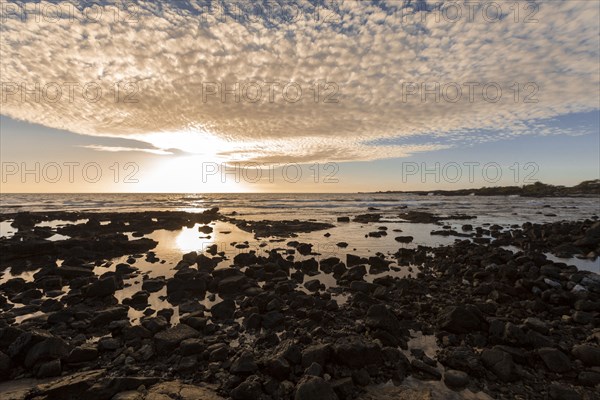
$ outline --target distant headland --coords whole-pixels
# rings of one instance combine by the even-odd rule
[[[518,186],[485,187],[474,189],[442,190],[416,191],[379,191],[374,193],[401,193],[423,195],[465,196],[471,195],[480,196],[503,196],[516,195],[524,197],[575,197],[600,196],[600,179],[584,181],[572,187],[558,186],[536,182],[530,185]]]

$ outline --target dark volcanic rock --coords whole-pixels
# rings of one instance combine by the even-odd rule
[[[118,306],[108,308],[100,311],[96,313],[91,322],[93,326],[107,326],[110,322],[120,320],[127,318],[128,311],[128,307]]]
[[[370,307],[367,313],[365,322],[369,327],[377,329],[381,329],[387,331],[392,334],[399,334],[402,328],[400,323],[398,319],[395,314],[388,309],[385,305],[378,304]]]
[[[329,383],[320,377],[310,376],[306,376],[298,383],[294,399],[297,400],[338,400],[338,397]]]
[[[304,285],[308,290],[312,292],[316,292],[320,290],[321,286],[321,282],[317,279],[313,279],[313,280],[306,281]]]
[[[219,281],[217,290],[219,294],[228,295],[241,293],[245,289],[250,286],[249,279],[244,275],[240,272],[241,273],[235,275],[226,277]]]
[[[434,367],[418,359],[413,359],[411,362],[411,366],[413,369],[413,371],[419,371],[422,377],[427,380],[431,379],[436,380],[441,380],[442,376],[441,372]]]
[[[0,379],[2,379],[7,378],[10,374],[10,370],[11,362],[10,357],[4,353],[0,351]]]
[[[98,349],[94,345],[87,344],[74,348],[69,354],[67,361],[69,363],[77,363],[90,361],[95,360],[98,356]]]
[[[57,376],[61,375],[62,370],[61,359],[56,359],[42,363],[37,371],[36,376],[38,378],[45,378]]]
[[[69,349],[67,344],[63,339],[56,337],[51,337],[38,343],[31,347],[27,353],[24,363],[25,366],[29,368],[33,367],[37,362],[64,358],[69,354]]]
[[[154,337],[156,348],[159,353],[166,353],[175,349],[183,340],[193,338],[199,337],[201,333],[185,324],[180,324],[168,329],[157,333]]]
[[[551,348],[542,348],[538,350],[538,354],[544,363],[547,369],[553,372],[562,373],[566,372],[571,370],[571,364],[570,360],[564,353],[557,349]]]
[[[369,257],[368,261],[370,266],[369,271],[370,274],[378,274],[387,271],[389,271],[389,266],[390,262],[380,257]]]
[[[481,357],[483,364],[501,380],[505,382],[509,382],[515,379],[515,366],[511,355],[497,348],[486,349],[482,352]]]
[[[316,344],[305,348],[302,352],[302,366],[306,368],[314,362],[324,367],[326,363],[329,359],[331,354],[331,344]]]
[[[235,310],[235,302],[230,299],[226,299],[219,303],[213,305],[211,309],[211,313],[214,319],[223,320],[230,319],[233,317]]]
[[[332,347],[333,359],[339,364],[346,365],[352,368],[360,368],[372,364],[377,365],[383,362],[383,357],[381,347],[377,344],[373,342],[368,342],[359,337],[339,338]]]
[[[473,331],[487,330],[486,322],[481,315],[481,313],[475,306],[464,305],[447,307],[438,317],[437,322],[440,329],[455,333],[469,333]]]
[[[255,372],[258,368],[258,367],[251,352],[244,352],[233,362],[231,366],[230,371],[235,374],[247,374]]]
[[[455,370],[447,370],[444,375],[444,381],[447,386],[454,388],[461,388],[466,386],[469,382],[469,375],[463,371]]]
[[[355,222],[367,223],[372,222],[377,222],[381,219],[381,215],[379,214],[360,214],[362,215],[358,215],[352,220]]]
[[[82,267],[74,266],[62,265],[61,267],[56,269],[56,273],[63,278],[70,279],[81,277],[90,277],[94,275],[93,270]]]
[[[600,347],[588,345],[578,345],[573,347],[572,354],[578,359],[582,361],[585,365],[592,366],[600,366]]]
[[[414,237],[412,236],[397,236],[399,237],[395,237],[395,240],[400,243],[411,243],[414,239]]]
[[[262,398],[263,394],[260,381],[257,376],[251,376],[230,392],[232,399],[237,400],[253,400]]]
[[[245,221],[232,219],[231,221],[237,225],[241,229],[245,231],[254,233],[256,238],[273,236],[290,237],[302,232],[309,232],[332,228],[334,225],[327,223],[311,221],[290,220],[284,221],[262,220],[264,221]]]
[[[363,278],[366,274],[367,273],[365,265],[358,265],[351,267],[344,272],[340,278],[341,280],[348,281],[358,281],[363,280]]]
[[[166,284],[164,278],[157,278],[153,279],[149,279],[145,280],[142,284],[142,289],[150,293],[152,293],[160,291]]]

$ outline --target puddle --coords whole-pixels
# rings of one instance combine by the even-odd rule
[[[436,335],[425,335],[419,332],[413,330],[409,330],[411,338],[407,343],[409,349],[421,349],[428,357],[432,359],[436,359],[437,353],[440,349],[437,343]],[[410,350],[402,350],[409,359],[414,358],[410,352]],[[440,365],[438,362],[438,366]]]
[[[596,260],[586,259],[581,259],[576,257],[568,258],[560,258],[550,253],[545,253],[546,257],[550,260],[557,263],[564,263],[568,265],[574,265],[580,270],[595,272],[595,273],[600,274],[600,257],[597,257]]]
[[[55,234],[47,238],[46,239],[46,240],[51,241],[58,241],[70,239],[70,236],[63,235],[59,234]]]
[[[89,219],[81,219],[73,221],[66,220],[62,220],[56,219],[58,220],[44,221],[41,222],[35,225],[38,227],[49,227],[53,229],[67,225],[73,225],[87,223]]]
[[[26,282],[33,282],[35,274],[40,271],[41,268],[39,268],[32,270],[25,271],[17,274],[12,274],[12,267],[7,267],[4,271],[4,273],[0,275],[0,284],[4,284],[9,280],[15,278],[22,278]]]
[[[8,220],[4,221],[0,221],[0,237],[10,238],[14,236],[14,235],[17,231],[18,230],[10,225],[14,221],[12,220]]]
[[[598,257],[594,260],[585,258],[582,259],[577,257],[561,258],[556,256],[551,253],[544,253],[548,260],[557,263],[563,263],[569,265],[576,266],[578,270],[594,272],[595,273],[600,274],[600,257]],[[501,246],[502,249],[508,250],[514,253],[517,253],[523,250],[518,247],[513,245],[507,246]]]

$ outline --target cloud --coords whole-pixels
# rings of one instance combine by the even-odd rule
[[[59,2],[55,6],[42,1],[36,10],[16,1],[14,10],[3,10],[1,32],[2,113],[16,119],[93,136],[123,137],[144,141],[159,149],[175,148],[189,153],[211,155],[222,160],[285,161],[349,161],[397,157],[446,148],[435,141],[418,145],[388,143],[391,138],[439,137],[456,145],[496,139],[478,133],[492,130],[508,137],[526,134],[547,134],[552,130],[541,122],[561,115],[598,109],[599,3],[585,1],[518,3],[519,14],[500,1],[502,19],[495,18],[496,9],[485,6],[473,8],[473,19],[463,2],[448,2],[438,10],[433,2],[366,2],[350,1],[326,2],[320,5],[305,0],[287,4],[285,10],[272,1],[258,2],[175,1],[168,3],[106,3],[103,7],[88,2],[78,8]],[[462,4],[460,19],[452,11],[455,4]],[[47,17],[53,9],[60,18]]]
[[[171,155],[174,153],[169,151],[159,149],[137,148],[126,147],[116,146],[90,145],[84,145],[79,147],[85,148],[97,151],[112,152],[143,152],[158,155]]]

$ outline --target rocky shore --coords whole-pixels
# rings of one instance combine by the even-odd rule
[[[18,230],[12,237],[0,239],[0,272],[10,267],[13,274],[36,269],[30,281],[16,276],[0,283],[0,379],[0,397],[13,399],[249,399],[332,400],[336,399],[419,398],[575,399],[597,399],[600,387],[600,275],[549,259],[545,254],[597,258],[600,253],[600,223],[597,218],[542,224],[478,226],[474,217],[454,216],[464,224],[458,232],[437,216],[403,212],[406,222],[439,224],[431,234],[456,237],[453,245],[405,247],[413,238],[397,233],[398,249],[365,257],[348,252],[344,257],[326,257],[314,251],[314,244],[291,239],[305,232],[325,231],[334,225],[315,221],[245,221],[222,215],[215,209],[197,214],[177,212],[107,213],[22,213],[1,215]],[[149,277],[136,266],[137,259],[161,263],[153,250],[158,242],[143,236],[158,229],[175,230],[201,223],[200,234],[211,235],[213,221],[227,221],[248,232],[282,245],[277,248],[245,248],[232,258],[214,248],[182,254],[172,277]],[[380,236],[394,233],[371,214],[345,217],[339,224],[370,224]],[[141,289],[121,301],[114,295],[132,280],[141,280]],[[147,298],[158,292],[171,307],[153,310]],[[36,224],[57,219],[74,222],[53,230]],[[108,272],[97,272],[117,257],[128,257]],[[414,269],[416,278],[400,277],[395,272]],[[56,232],[69,238],[56,241],[46,240]],[[142,312],[142,317],[132,323],[131,312]],[[334,280],[335,286],[325,286],[325,278]]]
[[[592,180],[588,181],[584,181],[572,187],[558,186],[537,182],[532,184],[520,186],[486,187],[471,189],[447,190],[419,191],[413,191],[409,192],[397,191],[377,192],[380,193],[409,193],[421,195],[429,195],[433,194],[447,196],[467,196],[471,195],[480,196],[507,196],[536,197],[540,198],[545,197],[588,197],[595,198],[600,195],[600,180]]]

